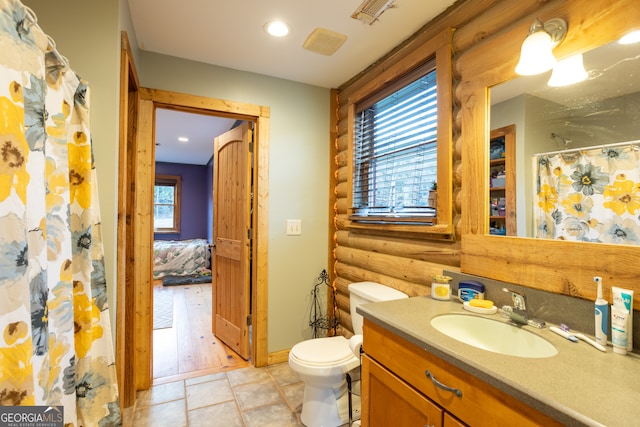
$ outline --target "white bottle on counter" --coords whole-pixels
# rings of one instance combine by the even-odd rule
[[[603,298],[602,293],[602,278],[598,276],[593,278],[597,285],[597,297],[595,303],[595,338],[597,343],[603,346],[607,345],[609,310],[609,306],[608,301]]]

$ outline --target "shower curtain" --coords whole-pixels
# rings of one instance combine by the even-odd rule
[[[0,406],[45,406],[63,410],[65,426],[115,426],[121,424],[102,246],[96,176],[93,162],[90,130],[89,87],[68,66],[67,61],[58,53],[52,40],[41,31],[32,12],[17,0],[0,0],[0,330]]]
[[[579,150],[575,150],[534,156],[534,168],[536,172],[536,183],[537,203],[534,214],[537,237],[544,238],[635,245],[640,244],[640,150],[636,142]]]

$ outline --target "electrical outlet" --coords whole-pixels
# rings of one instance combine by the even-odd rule
[[[286,235],[301,235],[301,220],[297,219],[293,220],[287,220]]]

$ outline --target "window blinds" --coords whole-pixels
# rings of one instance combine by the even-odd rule
[[[358,106],[356,111],[354,149],[353,196],[354,215],[361,217],[376,216],[408,217],[415,216],[435,216],[435,209],[429,207],[429,191],[437,177],[437,93],[435,64],[429,63],[419,69],[420,76],[417,80],[414,72],[412,81],[406,85],[407,77],[401,82],[404,86],[395,85],[396,92],[387,91],[377,98]]]

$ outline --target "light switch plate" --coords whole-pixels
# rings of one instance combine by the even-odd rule
[[[301,235],[301,220],[299,219],[289,219],[288,221],[287,219],[286,235]]]

